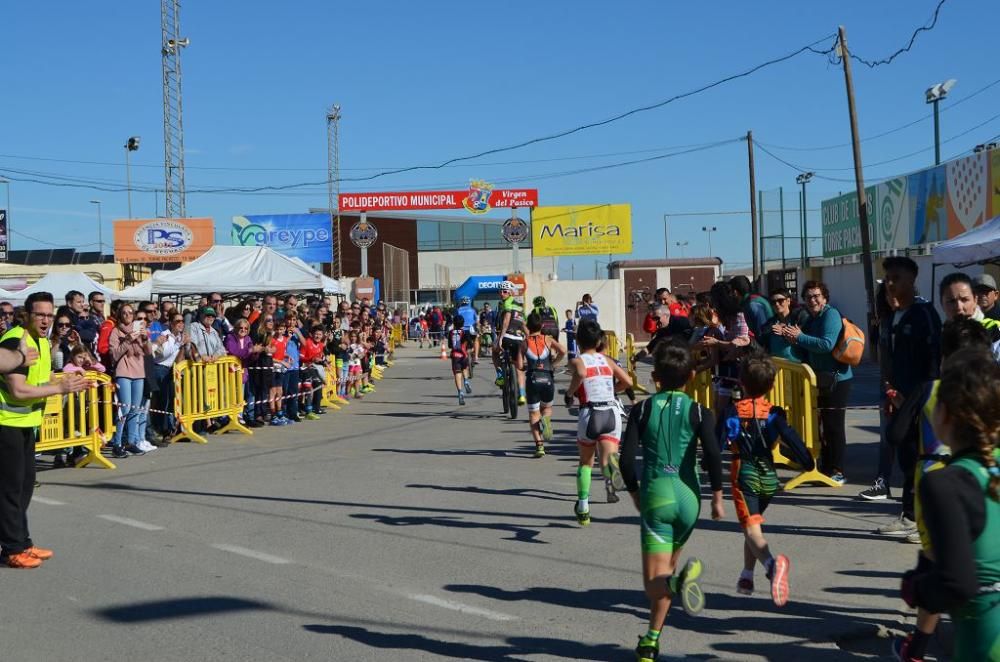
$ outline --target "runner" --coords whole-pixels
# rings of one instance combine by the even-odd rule
[[[545,297],[538,296],[533,299],[533,308],[532,312],[538,314],[541,320],[543,334],[547,335],[558,340],[559,332],[558,316],[555,308],[551,305],[547,305]]]
[[[494,315],[489,303],[485,303],[482,310],[479,315],[479,327],[478,331],[479,347],[479,354],[488,349],[491,354],[494,338]]]
[[[726,409],[724,426],[726,441],[732,447],[731,486],[733,499],[744,537],[744,566],[737,583],[737,592],[752,596],[754,588],[754,572],[757,561],[764,567],[771,586],[771,596],[776,606],[781,607],[787,603],[789,592],[788,576],[791,564],[784,554],[773,556],[762,532],[763,514],[779,487],[771,453],[780,439],[793,450],[792,457],[806,472],[814,468],[813,460],[797,432],[788,425],[785,413],[780,407],[773,407],[765,396],[773,386],[778,371],[774,363],[761,349],[750,352],[741,365],[739,387],[733,389],[733,401]]]
[[[511,359],[517,372],[519,385],[519,395],[518,404],[526,404],[524,367],[520,348],[525,336],[523,307],[514,300],[515,284],[509,281],[504,281],[501,285],[500,294],[501,301],[496,325],[499,342],[494,343],[493,362],[497,371],[496,386],[503,387],[504,379],[500,365],[500,352],[501,348],[508,350]]]
[[[528,336],[522,348],[526,369],[526,396],[530,427],[536,448],[534,457],[539,458],[545,455],[544,443],[552,440],[551,415],[555,392],[554,367],[566,354],[566,349],[552,337],[543,333],[543,325],[541,317],[533,311],[527,318]]]
[[[456,314],[453,319],[453,328],[449,331],[448,344],[450,352],[452,370],[458,394],[458,401],[460,405],[466,405],[463,389],[467,393],[472,394],[472,387],[469,378],[469,346],[472,341],[463,328],[464,320],[462,315]]]
[[[724,516],[721,457],[716,438],[714,416],[680,390],[694,375],[694,361],[687,347],[677,344],[663,345],[655,355],[653,376],[659,392],[631,410],[622,450],[621,471],[623,482],[640,514],[643,575],[646,594],[650,602],[650,619],[647,633],[640,638],[636,651],[639,662],[652,662],[658,657],[662,627],[673,598],[679,594],[683,608],[690,616],[699,613],[704,606],[704,596],[698,580],[704,568],[697,558],[689,558],[680,573],[675,575],[682,549],[694,529],[700,510],[700,487],[697,464],[695,437],[700,441],[712,491],[712,519],[721,520]],[[636,473],[635,459],[640,446],[643,454],[643,476],[640,484]]]
[[[891,403],[897,412],[886,431],[887,443],[898,449],[910,440],[917,438],[919,447],[912,452],[917,458],[914,480],[914,514],[917,531],[917,540],[921,545],[916,568],[917,572],[926,569],[935,558],[923,516],[919,492],[921,482],[928,473],[943,468],[950,457],[950,449],[935,436],[932,426],[933,412],[937,404],[939,380],[930,380],[912,391],[905,400],[897,393]],[[975,320],[958,318],[944,323],[941,333],[941,350],[942,362],[960,349],[976,348],[985,353],[990,353],[990,335],[983,325]],[[908,636],[893,638],[892,651],[896,659],[911,662],[923,661],[927,644],[937,627],[941,616],[918,607],[915,629]]]
[[[997,465],[997,445],[1000,428],[1000,367],[980,350],[971,348],[958,351],[945,361],[932,420],[935,436],[951,448],[952,456],[947,467],[924,475],[919,491],[922,513],[935,559],[905,574],[901,583],[901,593],[905,602],[931,613],[949,612],[955,629],[953,659],[960,662],[1000,661],[1000,544],[1000,469]]]
[[[470,359],[473,363],[478,364],[479,344],[480,343],[477,330],[478,314],[472,305],[470,297],[462,297],[454,319],[454,326],[463,330],[468,337],[474,348],[473,352]],[[460,316],[462,318],[462,322],[457,321]]]
[[[574,512],[580,525],[587,526],[590,522],[589,497],[595,449],[599,446],[602,475],[610,480],[616,490],[625,488],[619,468],[618,447],[621,436],[621,405],[614,393],[632,386],[628,373],[597,350],[604,334],[597,322],[589,317],[580,321],[577,331],[577,342],[581,356],[571,361],[572,378],[565,395],[566,407],[572,406],[574,394],[579,395],[580,405],[577,432],[579,463],[577,471],[577,485],[578,499],[574,506]]]

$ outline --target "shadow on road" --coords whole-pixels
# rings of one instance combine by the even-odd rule
[[[210,597],[194,597],[135,603],[96,609],[95,614],[100,618],[122,624],[135,623],[173,619],[183,619],[215,616],[226,613],[249,611],[268,611],[276,609],[272,604],[232,597],[212,596]]]
[[[480,529],[493,530],[513,534],[505,540],[541,544],[548,544],[547,540],[539,540],[538,537],[544,529],[565,529],[576,528],[571,525],[557,522],[532,527],[512,524],[490,523],[472,521],[453,516],[403,516],[397,517],[385,515],[373,515],[357,513],[349,515],[352,518],[377,522],[389,526],[420,526],[429,525],[460,529]]]
[[[568,492],[564,493],[547,490],[528,488],[494,489],[483,488],[474,486],[449,486],[418,484],[408,484],[406,488],[425,489],[452,492],[460,492],[493,496],[520,496],[538,499],[565,502],[574,498],[574,494]]]

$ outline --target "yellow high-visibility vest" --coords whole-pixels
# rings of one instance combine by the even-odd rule
[[[16,399],[9,393],[5,375],[0,375],[0,426],[27,428],[41,426],[46,398],[33,398],[25,400]],[[29,367],[26,381],[28,385],[38,386],[48,384],[51,378],[51,357],[49,340],[42,338],[37,341],[28,333],[25,342],[38,350],[39,358],[35,364]],[[19,339],[27,333],[23,327],[14,327],[0,338],[0,344],[11,338]]]

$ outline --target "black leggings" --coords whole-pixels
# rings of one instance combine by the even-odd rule
[[[829,394],[820,394],[818,400],[820,428],[819,432],[821,445],[820,464],[820,470],[829,475],[843,471],[843,460],[846,447],[846,406],[851,386],[852,380],[848,379],[837,383],[834,389]]]

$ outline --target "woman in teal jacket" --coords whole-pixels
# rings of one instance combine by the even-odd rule
[[[819,395],[818,400],[821,444],[820,469],[839,484],[844,484],[843,459],[846,446],[846,407],[853,376],[851,366],[836,361],[831,353],[843,328],[842,316],[837,309],[829,305],[829,291],[825,283],[818,281],[808,281],[803,287],[802,296],[806,310],[809,316],[801,329],[795,326],[777,325],[774,332],[779,334],[804,351],[805,361],[816,373]]]

